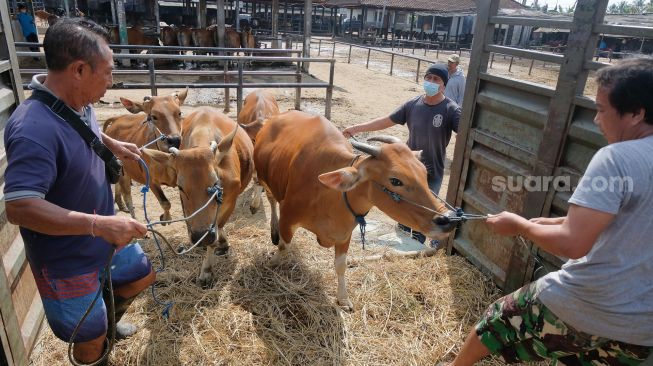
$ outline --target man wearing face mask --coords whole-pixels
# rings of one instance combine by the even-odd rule
[[[460,107],[452,100],[444,95],[449,73],[447,66],[440,64],[433,64],[426,71],[423,84],[425,94],[410,99],[389,115],[371,121],[346,128],[343,132],[344,137],[349,137],[361,132],[378,131],[392,126],[396,124],[406,124],[409,132],[407,144],[414,151],[422,150],[421,160],[426,167],[428,183],[431,190],[437,194],[440,189],[443,177],[446,148],[450,141],[452,132],[457,132],[461,111]],[[412,231],[412,237],[421,242],[425,241],[424,235],[418,232]],[[410,231],[410,229],[400,225],[403,230]]]

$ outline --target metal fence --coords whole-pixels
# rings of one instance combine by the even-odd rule
[[[151,54],[133,54],[113,53],[114,60],[144,60],[148,66],[147,70],[117,70],[113,72],[117,75],[149,75],[149,83],[118,83],[113,85],[111,89],[150,89],[152,95],[157,95],[158,88],[178,88],[182,87],[199,88],[221,88],[225,90],[225,111],[229,112],[229,90],[234,87],[237,91],[237,114],[242,109],[243,88],[295,88],[295,109],[300,109],[301,92],[302,88],[326,88],[325,117],[330,118],[332,101],[335,59],[324,58],[281,57],[263,56],[227,56],[205,55]],[[157,70],[155,66],[155,60],[188,61],[210,61],[222,63],[222,71],[217,72],[223,76],[223,82],[194,83],[185,83],[175,82],[163,83],[157,81],[157,76],[169,74],[184,76],[211,75],[217,75],[215,70]],[[116,49],[148,49],[172,51],[179,49],[218,53],[242,51],[246,52],[277,53],[298,53],[298,51],[279,49],[245,49],[211,48],[168,47],[154,46],[125,46],[111,45]],[[322,63],[330,63],[329,82],[304,82],[301,67],[301,62]],[[290,72],[286,71],[270,70],[258,71],[245,70],[245,65],[252,62],[285,63],[294,64],[294,71]],[[245,75],[294,76],[294,82],[244,82]],[[16,52],[18,57],[43,57],[44,53],[34,52]],[[44,69],[40,70],[21,70],[21,75],[47,72]],[[35,45],[27,43],[16,43],[16,46]],[[230,63],[236,64],[235,68],[230,70]],[[25,89],[28,84],[22,84]]]

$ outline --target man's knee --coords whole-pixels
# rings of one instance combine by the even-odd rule
[[[156,279],[156,275],[155,271],[151,269],[149,273],[144,277],[135,281],[121,285],[113,290],[119,296],[124,298],[128,298],[136,296],[147,288],[154,283]]]

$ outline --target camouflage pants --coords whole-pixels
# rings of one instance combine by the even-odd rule
[[[572,366],[579,365],[640,365],[653,351],[653,347],[639,346],[590,335],[577,330],[564,323],[535,297],[535,283],[532,283],[492,303],[476,326],[476,332],[481,342],[494,354],[500,354],[507,363],[529,362],[551,359],[553,365],[559,364]]]

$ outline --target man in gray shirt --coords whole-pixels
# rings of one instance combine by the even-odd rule
[[[427,178],[430,189],[435,193],[439,193],[443,178],[446,149],[453,132],[457,132],[461,112],[459,106],[444,95],[449,73],[446,66],[439,64],[429,66],[425,74],[423,84],[425,93],[409,100],[395,110],[392,114],[364,123],[348,127],[342,133],[347,137],[351,137],[357,133],[381,130],[397,124],[406,124],[409,132],[407,144],[414,151],[421,151],[421,160],[427,169]],[[413,232],[413,237],[423,243],[426,239],[421,233]],[[400,227],[409,232],[410,228]]]
[[[500,235],[521,235],[549,252],[569,259],[559,271],[553,272],[492,304],[468,336],[464,345],[452,365],[470,365],[490,354],[499,354],[508,362],[527,362],[549,358],[568,365],[587,364],[624,365],[642,364],[653,352],[653,222],[650,217],[653,210],[653,87],[653,58],[630,59],[598,71],[597,113],[594,120],[608,141],[608,145],[596,153],[569,201],[570,205],[567,217],[526,219],[511,213],[503,212],[488,219],[487,224]]]

